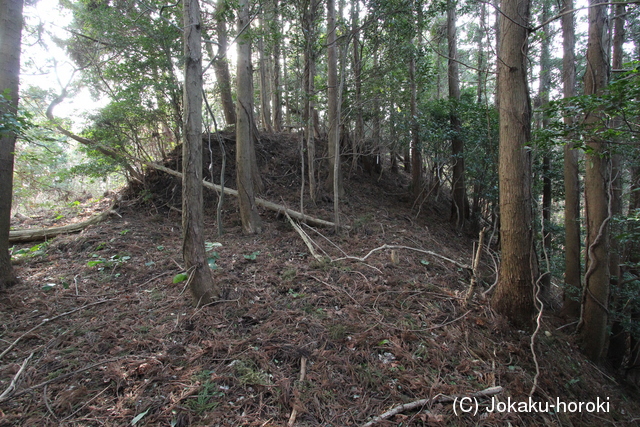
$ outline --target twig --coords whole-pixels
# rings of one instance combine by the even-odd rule
[[[459,398],[443,395],[439,395],[431,399],[430,398],[417,400],[415,401],[397,406],[386,412],[380,415],[375,417],[370,421],[362,425],[362,427],[370,427],[379,422],[392,417],[402,412],[422,407],[429,403],[449,403],[454,402]],[[495,395],[500,393],[503,391],[503,387],[499,386],[495,386],[472,394],[469,397],[475,398]]]
[[[16,398],[23,395],[28,393],[38,388],[43,387],[52,383],[60,381],[65,380],[73,376],[86,371],[94,368],[97,366],[129,358],[135,358],[139,356],[127,355],[129,356],[124,356],[106,360],[96,363],[90,365],[72,372],[67,373],[27,388],[19,392],[16,393],[11,397]],[[0,398],[0,404],[9,398],[5,396]]]
[[[79,412],[98,397],[101,395],[111,387],[111,384],[105,388],[90,399],[86,402],[79,408],[75,411],[63,419],[61,421],[65,421],[69,419]]]
[[[301,384],[304,380],[306,374],[306,370],[307,358],[303,356],[301,357],[300,366],[300,372],[299,381]],[[292,410],[288,423],[288,427],[292,427],[295,423],[298,411],[294,402],[294,407]]]
[[[312,256],[319,262],[323,262],[324,258],[318,254],[316,252],[311,241],[310,237],[302,230],[300,226],[293,221],[289,214],[285,211],[285,215],[294,229],[300,236],[309,250]]]
[[[381,250],[392,249],[404,249],[426,254],[453,264],[458,267],[466,270],[472,273],[473,267],[463,264],[444,256],[431,251],[419,249],[401,245],[388,245],[386,244],[374,249],[373,249],[365,256],[361,258],[352,256],[347,256],[333,260],[334,261],[338,261],[347,259],[352,260],[363,262],[368,258],[374,253]]]
[[[100,304],[116,300],[114,299],[107,299],[85,305],[81,307],[74,309],[51,318],[46,318],[41,321],[41,323],[32,328],[28,331],[23,334],[19,337],[6,349],[0,354],[0,360],[10,351],[17,345],[20,340],[42,326],[48,323],[81,310]]]
[[[6,397],[12,393],[16,386],[17,381],[20,375],[22,374],[31,358],[32,358],[34,354],[33,352],[27,357],[29,358],[25,359],[17,373],[14,376],[9,386],[0,396],[0,402],[2,402]]]
[[[479,238],[478,246],[474,258],[472,262],[472,275],[470,284],[469,288],[464,304],[465,308],[470,303],[474,293],[476,287],[478,282],[478,271],[480,259],[483,251],[484,243],[484,238],[486,231],[486,227],[480,231]]]
[[[48,401],[47,394],[47,385],[45,385],[43,391],[43,398],[46,408],[48,411],[59,424],[60,421],[59,419],[51,407]]]

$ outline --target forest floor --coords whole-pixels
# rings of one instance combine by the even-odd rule
[[[146,187],[126,190],[101,200],[92,199],[37,218],[16,220],[15,228],[51,225],[52,219],[72,221],[110,207],[117,198],[111,218],[78,234],[60,236],[43,244],[17,245],[14,249],[15,268],[21,282],[0,296],[0,394],[16,387],[0,399],[0,426],[362,426],[366,425],[423,426],[561,426],[639,425],[640,408],[638,392],[587,360],[579,351],[571,325],[545,311],[531,351],[531,332],[517,331],[492,312],[483,293],[495,279],[492,258],[483,256],[483,282],[470,306],[463,305],[471,277],[459,265],[414,249],[432,252],[470,266],[475,236],[460,235],[449,227],[447,203],[431,199],[419,209],[408,202],[406,175],[385,173],[380,177],[357,173],[345,173],[346,202],[342,206],[342,218],[350,229],[342,233],[302,226],[320,253],[331,260],[317,261],[288,221],[269,211],[261,211],[264,232],[250,236],[242,235],[235,199],[227,197],[224,209],[224,235],[218,238],[214,211],[215,194],[207,190],[206,240],[210,255],[216,257],[215,282],[224,290],[220,302],[196,310],[184,283],[172,283],[182,269],[179,180],[150,171]],[[258,155],[266,187],[262,198],[298,208],[300,170],[295,138],[264,137]],[[528,402],[535,381],[534,402],[606,402],[599,412],[543,410],[488,412],[496,402]],[[307,202],[307,214],[330,220],[332,203],[326,200],[313,207]],[[375,251],[364,261],[353,260],[387,244],[411,248]],[[421,400],[416,404],[375,420],[393,407]],[[229,168],[230,183],[233,187],[233,167]],[[474,395],[488,389],[486,397]]]

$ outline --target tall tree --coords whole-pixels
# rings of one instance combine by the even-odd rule
[[[304,109],[302,115],[305,129],[308,171],[309,190],[311,201],[315,204],[317,195],[316,172],[316,153],[314,117],[315,117],[315,75],[316,65],[315,65],[317,53],[315,47],[317,36],[317,18],[320,1],[316,0],[307,0],[303,2],[301,9],[301,20],[304,37],[304,66],[303,79]]]
[[[457,112],[458,106],[460,99],[460,87],[457,51],[456,5],[453,0],[449,0],[447,12],[448,56],[448,78],[449,98],[451,106],[450,119],[452,134],[451,142],[452,148],[453,173],[452,178],[452,200],[450,221],[453,226],[459,229],[463,228],[469,216],[469,206],[466,193],[465,174],[464,143],[461,133],[461,122]]]
[[[183,0],[184,24],[184,118],[182,218],[183,236],[183,254],[185,266],[190,273],[189,285],[196,307],[209,303],[215,298],[217,291],[214,287],[210,269],[206,261],[204,241],[204,218],[202,176],[202,77],[201,22],[199,0]]]
[[[591,136],[587,136],[587,145],[585,181],[585,194],[587,235],[586,239],[587,255],[587,271],[585,275],[585,287],[583,297],[582,317],[580,327],[584,350],[588,357],[594,361],[600,361],[607,342],[608,307],[610,274],[609,263],[609,202],[610,161],[606,142],[594,131]],[[587,57],[587,65],[584,77],[585,95],[599,95],[607,85],[609,68],[608,63],[607,47],[604,42],[606,27],[606,14],[607,6],[598,0],[590,0]],[[591,125],[596,126],[603,119],[597,110],[588,114],[584,121],[587,126]]]
[[[542,162],[542,176],[543,182],[542,205],[543,234],[542,238],[544,257],[548,260],[550,254],[552,239],[552,235],[550,231],[551,219],[552,190],[551,167],[551,158],[547,152],[544,152]],[[546,106],[549,102],[550,98],[551,82],[551,59],[550,50],[552,34],[549,24],[542,27],[542,37],[540,51],[540,69],[538,101],[542,107]],[[546,272],[540,279],[541,294],[546,295],[549,290],[551,282],[551,276],[550,272]],[[550,16],[550,4],[549,0],[542,0],[542,8],[541,21],[546,22]],[[539,122],[542,129],[547,129],[549,125],[549,118],[544,114]]]
[[[613,23],[613,46],[611,60],[611,66],[614,72],[621,72],[623,65],[623,46],[625,38],[626,5],[621,3],[615,5]],[[622,215],[622,162],[622,156],[615,148],[611,154],[611,210],[610,214],[614,217]],[[616,318],[611,326],[607,358],[615,368],[619,368],[623,361],[626,350],[627,336],[621,321]],[[621,271],[620,267],[621,261],[620,253],[622,248],[617,239],[613,238],[610,242],[610,257],[609,261],[612,291],[614,296],[611,300],[611,305],[615,311],[621,311],[621,302],[619,298]],[[623,127],[622,120],[618,117],[614,117],[612,125],[615,129]]]
[[[531,112],[529,92],[527,81],[527,63],[528,31],[530,15],[530,0],[504,0],[501,5],[498,80],[499,108],[500,126],[499,151],[500,228],[502,256],[497,287],[492,299],[492,305],[496,311],[504,315],[514,324],[521,327],[530,327],[534,312],[534,262],[531,199],[531,164],[530,151],[527,146],[530,139],[531,123]]]
[[[255,201],[253,172],[255,156],[253,146],[254,133],[253,110],[253,83],[251,61],[251,40],[246,30],[249,23],[249,7],[248,0],[240,0],[237,25],[239,35],[237,42],[237,101],[236,114],[237,118],[236,129],[236,171],[240,214],[244,233],[251,234],[261,232],[261,222]]]
[[[581,247],[580,224],[580,192],[578,158],[578,151],[573,148],[573,142],[567,142],[564,147],[564,159],[563,166],[565,197],[564,214],[565,238],[565,272],[564,276],[565,288],[563,299],[563,313],[568,316],[578,318],[580,311],[579,297],[581,289]],[[570,99],[576,95],[576,70],[574,13],[565,13],[574,9],[573,0],[564,0],[562,12],[563,52],[563,96]],[[571,127],[574,121],[574,117],[567,114],[563,119],[566,126]]]
[[[231,125],[236,123],[235,109],[232,97],[231,88],[231,79],[229,70],[229,66],[226,54],[228,48],[228,44],[226,14],[226,9],[227,5],[225,0],[218,0],[215,13],[216,29],[216,34],[218,38],[218,52],[214,59],[213,64],[217,83],[226,124]]]
[[[342,191],[340,165],[340,130],[338,72],[336,33],[337,29],[336,22],[335,0],[327,0],[327,44],[328,48],[327,55],[327,92],[329,132],[328,139],[329,174],[326,184],[327,191],[333,192],[334,202],[334,222],[339,228],[339,206],[338,202]]]
[[[0,0],[0,63],[0,95],[8,102],[0,102],[0,118],[17,115],[19,88],[23,0]],[[12,267],[9,251],[9,238],[11,211],[13,179],[14,156],[16,137],[15,129],[5,128],[4,123],[0,123],[0,290],[14,284],[16,280]]]
[[[272,132],[271,113],[271,107],[270,103],[271,99],[270,86],[270,82],[268,78],[269,72],[269,60],[268,55],[265,54],[265,46],[264,39],[268,29],[265,24],[264,13],[260,11],[259,16],[260,35],[257,40],[257,45],[259,61],[259,73],[260,95],[260,108],[262,128],[268,132]]]
[[[273,10],[271,14],[272,18],[270,21],[271,32],[273,35],[273,74],[272,78],[273,84],[272,97],[273,119],[273,130],[277,132],[282,132],[282,90],[280,80],[281,71],[280,62],[281,44],[283,37],[280,27],[279,0],[273,0]]]

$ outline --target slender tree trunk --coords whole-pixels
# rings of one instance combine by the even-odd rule
[[[362,81],[361,76],[362,70],[362,66],[360,50],[360,33],[358,29],[359,15],[359,0],[354,0],[352,7],[351,23],[353,34],[353,60],[354,92],[355,128],[354,137],[352,143],[352,166],[355,171],[357,165],[359,152],[364,145],[364,124],[361,95],[362,91]],[[370,156],[372,153],[364,153],[365,156]]]
[[[564,215],[565,237],[565,272],[564,276],[565,288],[563,299],[563,314],[572,318],[577,318],[580,314],[580,298],[582,286],[581,275],[581,247],[580,224],[580,191],[578,157],[578,151],[573,148],[573,144],[570,142],[564,145],[564,178],[565,200]],[[566,99],[576,95],[576,73],[574,13],[565,13],[562,17],[563,45],[563,95]],[[574,6],[573,0],[564,0],[563,11],[573,10]],[[564,120],[566,126],[573,126],[574,118],[570,115],[565,115]]]
[[[499,179],[500,195],[500,229],[502,256],[497,287],[492,299],[492,306],[498,312],[504,315],[515,325],[527,328],[531,326],[534,313],[534,262],[531,199],[531,160],[527,144],[530,140],[531,112],[529,93],[527,82],[527,63],[528,29],[530,14],[530,0],[504,0],[501,7],[500,32],[498,82],[500,125]]]
[[[219,91],[220,91],[220,98],[225,120],[227,126],[235,124],[236,120],[235,108],[231,91],[231,79],[229,70],[229,66],[226,54],[228,47],[228,43],[226,21],[224,17],[225,0],[218,0],[216,8],[216,31],[218,39],[218,52],[215,60],[213,64]]]
[[[484,70],[485,64],[485,54],[484,39],[486,24],[486,3],[482,2],[480,6],[481,7],[480,22],[480,27],[476,35],[477,45],[477,56],[478,60],[477,67],[478,68],[477,72],[478,84],[476,92],[477,96],[477,103],[481,104],[483,100],[485,85],[486,81],[485,80],[486,70]]]
[[[272,132],[271,119],[270,95],[268,74],[268,64],[267,55],[265,55],[264,36],[266,29],[263,14],[260,12],[259,19],[260,29],[262,30],[258,40],[259,72],[261,113],[263,129],[268,132]]]
[[[552,189],[551,170],[551,158],[546,152],[543,156],[542,173],[543,182],[542,205],[543,237],[543,259],[548,260],[550,256],[552,237],[550,230],[551,220]],[[542,35],[540,59],[540,83],[538,96],[542,107],[546,106],[549,102],[551,86],[551,64],[550,47],[552,35],[549,25],[545,25],[542,30]],[[542,295],[547,295],[549,291],[551,283],[551,275],[549,271],[541,277],[540,284],[540,290]],[[550,16],[550,7],[549,0],[543,0],[541,19],[545,23]],[[543,129],[549,128],[549,120],[546,116],[541,119],[541,125]]]
[[[316,148],[315,137],[314,116],[315,104],[314,100],[315,94],[315,62],[316,56],[314,45],[316,38],[316,22],[318,7],[319,3],[315,0],[310,0],[305,3],[301,20],[304,31],[305,39],[303,88],[305,99],[303,117],[305,128],[307,155],[309,190],[311,200],[315,205],[317,198],[316,163]]]
[[[423,188],[422,177],[422,161],[418,121],[417,120],[417,86],[415,72],[416,74],[415,52],[412,52],[409,64],[410,96],[411,132],[411,144],[410,148],[411,162],[412,190],[414,202],[419,203],[422,193]]]
[[[617,3],[614,8],[614,27],[613,46],[611,64],[613,70],[620,70],[623,66],[623,46],[625,39],[626,5]],[[616,311],[622,310],[622,302],[619,297],[621,290],[619,286],[621,275],[621,247],[617,239],[613,237],[610,241],[610,271],[612,292],[614,296],[610,302],[612,309]],[[627,336],[621,321],[615,320],[611,326],[609,345],[607,358],[615,369],[622,365],[627,346]],[[614,217],[622,214],[622,155],[614,151],[611,155],[612,187],[611,213]],[[621,128],[621,119],[616,116],[613,120],[613,128]]]
[[[13,115],[17,114],[19,91],[20,63],[23,5],[23,0],[0,0],[0,94],[11,97],[4,103],[0,103],[0,118],[6,114]],[[0,133],[0,291],[14,284],[16,280],[11,263],[9,251],[9,239],[13,181],[14,156],[16,136],[15,132],[9,131]]]
[[[273,18],[271,25],[273,29],[274,36],[273,55],[273,87],[272,96],[273,118],[273,130],[277,132],[282,132],[282,99],[281,101],[282,91],[280,77],[281,72],[280,65],[280,61],[281,43],[283,38],[280,27],[281,20],[279,14],[279,0],[273,0],[273,5],[274,9],[272,14]]]
[[[580,327],[584,350],[589,358],[597,362],[601,361],[607,342],[608,305],[610,276],[609,261],[609,208],[609,186],[611,167],[607,152],[606,142],[601,140],[596,134],[587,139],[589,150],[586,155],[585,194],[587,231],[587,271],[585,275],[585,289],[583,297],[583,313]],[[597,0],[590,0],[589,17],[589,29],[587,53],[587,67],[584,78],[585,95],[599,94],[606,87],[608,78],[607,47],[602,43],[606,33],[606,6]],[[598,112],[591,112],[585,119],[586,125],[599,123],[602,119]]]
[[[469,205],[466,193],[464,151],[464,142],[461,135],[461,123],[457,113],[458,105],[460,98],[460,89],[459,74],[457,58],[457,40],[455,3],[450,0],[447,11],[448,51],[448,75],[449,97],[451,105],[450,122],[453,135],[451,139],[452,149],[453,174],[452,177],[452,199],[450,221],[453,226],[458,229],[462,229],[469,216]]]
[[[338,82],[336,34],[336,25],[335,0],[327,0],[327,43],[328,47],[327,56],[327,79],[328,87],[327,92],[329,132],[328,139],[329,175],[325,186],[327,191],[333,193],[335,202],[341,195],[340,150],[340,128]],[[334,207],[335,222],[339,227],[339,214]]]
[[[185,74],[184,93],[184,117],[183,172],[182,226],[183,230],[183,255],[185,266],[190,273],[189,286],[196,306],[210,303],[215,297],[217,291],[214,287],[210,269],[205,259],[204,232],[204,217],[202,179],[202,79],[201,30],[200,10],[198,0],[183,0],[184,24],[184,70]]]
[[[245,32],[239,36],[237,43],[237,103],[236,114],[237,118],[236,131],[236,171],[240,214],[244,233],[251,234],[261,232],[261,222],[255,201],[253,171],[252,150],[254,153],[253,142],[253,86],[251,66],[251,41]],[[242,32],[249,21],[249,7],[248,0],[239,0],[238,32]]]

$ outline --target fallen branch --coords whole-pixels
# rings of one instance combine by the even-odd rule
[[[431,256],[448,262],[453,264],[458,267],[466,270],[472,273],[473,269],[472,267],[458,262],[449,258],[434,252],[406,246],[398,245],[389,245],[385,244],[385,245],[379,247],[371,250],[367,255],[361,258],[352,256],[347,256],[336,259],[332,261],[353,260],[363,262],[373,254],[378,251],[389,249],[404,249],[426,254]]]
[[[317,253],[314,248],[310,238],[301,228],[298,224],[294,222],[289,214],[285,212],[287,218],[294,229],[300,236],[308,248],[312,256],[319,262],[323,262],[324,258]]]
[[[60,375],[52,379],[48,380],[27,388],[16,393],[11,397],[15,399],[34,390],[48,385],[52,383],[62,381],[81,373],[94,368],[101,365],[118,361],[124,359],[134,358],[138,358],[140,356],[128,355],[105,360],[97,363],[95,363],[66,374]],[[10,397],[6,396],[0,399],[0,404]]]
[[[15,390],[16,384],[18,379],[25,369],[28,363],[33,356],[35,354],[32,352],[28,357],[22,364],[20,368],[16,374],[14,376],[9,386],[0,396],[0,402],[1,402],[9,395]]]
[[[303,356],[302,355],[300,365],[301,363],[299,381],[301,383],[305,380],[306,370],[307,358]],[[294,408],[293,408],[287,425],[288,427],[292,427],[295,423],[297,417],[298,411],[296,407],[296,403],[294,401]]]
[[[385,420],[405,411],[407,411],[422,407],[429,403],[449,403],[454,402],[460,397],[454,397],[443,395],[439,395],[431,399],[422,399],[397,406],[374,418],[370,421],[362,425],[362,427],[370,427],[379,422]],[[498,386],[494,387],[491,387],[469,395],[472,398],[485,397],[495,395],[501,393],[504,387]]]
[[[284,206],[258,198],[256,198],[255,201],[257,205],[281,214],[287,214],[293,218],[308,224],[324,227],[335,227],[335,223],[305,215],[299,212],[289,209]],[[225,194],[238,197],[238,191],[227,187],[222,188],[221,186],[205,181],[203,181],[203,186],[221,193],[222,190]],[[183,174],[175,170],[150,162],[144,162],[145,165],[153,169],[181,178]]]
[[[473,259],[472,266],[472,276],[471,281],[464,305],[465,307],[468,306],[472,299],[478,282],[478,272],[480,259],[484,248],[484,238],[486,231],[486,227],[480,231],[479,240],[477,250]]]
[[[76,312],[87,308],[93,306],[107,302],[116,300],[114,299],[107,299],[88,304],[58,315],[51,318],[46,318],[41,321],[41,323],[35,326],[28,331],[23,334],[19,337],[6,349],[0,354],[0,360],[20,342],[20,340],[42,326],[53,321]]]
[[[95,215],[84,221],[72,224],[61,226],[46,228],[15,230],[9,232],[9,242],[14,243],[22,243],[46,240],[61,234],[74,233],[82,231],[91,225],[94,225],[105,220],[113,213],[112,207],[97,215]]]

